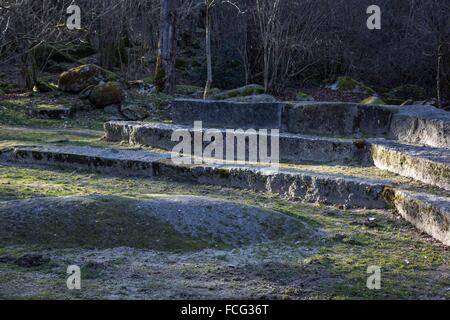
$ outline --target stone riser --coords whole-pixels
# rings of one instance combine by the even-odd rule
[[[373,164],[370,155],[370,146],[363,141],[358,140],[325,138],[287,134],[280,134],[280,162],[330,164],[347,164],[369,166]],[[193,130],[187,127],[159,124],[146,124],[119,122],[110,122],[105,124],[106,139],[109,141],[125,141],[133,145],[141,145],[160,148],[171,152],[177,143],[170,140],[175,129],[181,129],[189,132],[193,138]],[[268,142],[268,149],[270,154],[270,142]],[[203,149],[209,144],[204,143]],[[246,160],[248,160],[248,146],[247,149],[247,155]],[[224,148],[226,151],[226,143],[224,143]],[[236,160],[235,156],[232,160]]]
[[[243,189],[251,189],[257,191],[275,193],[291,200],[313,203],[319,203],[343,206],[349,208],[385,208],[386,204],[383,198],[383,192],[386,184],[361,180],[360,179],[317,174],[306,172],[299,172],[291,173],[283,170],[278,173],[271,173],[270,169],[255,169],[224,166],[213,167],[209,166],[196,166],[188,167],[175,164],[170,161],[157,161],[155,171],[157,175],[187,182],[222,186]]]
[[[401,216],[417,228],[432,236],[432,237],[450,247],[450,199],[423,194],[416,194],[408,191],[391,189],[386,191],[386,197],[391,206],[396,209]]]
[[[133,156],[129,159],[122,157],[116,159],[95,154],[91,156],[84,154],[76,154],[76,151],[60,148],[53,151],[49,149],[40,150],[36,148],[18,148],[11,151],[3,152],[1,158],[3,162],[28,165],[44,165],[55,166],[59,168],[80,169],[117,175],[140,176],[158,176],[204,184],[218,185],[226,187],[238,188],[277,193],[290,199],[308,202],[345,206],[351,208],[382,208],[386,206],[382,194],[387,183],[367,181],[360,179],[340,176],[320,174],[298,171],[281,170],[275,173],[271,168],[262,169],[255,167],[234,167],[226,165],[201,165],[197,166],[180,164],[174,164],[167,154],[164,159],[160,154],[147,160],[140,160]],[[128,151],[132,155],[133,151]]]
[[[383,140],[376,139],[365,141],[326,138],[286,134],[280,134],[280,161],[282,162],[357,165],[369,166],[375,164],[378,168],[418,180],[428,184],[450,190],[450,162],[445,160],[446,156],[450,160],[450,151],[443,149],[435,149],[428,147],[419,147],[397,144]],[[188,130],[193,138],[193,131],[187,127],[159,124],[146,124],[119,122],[110,122],[105,125],[106,138],[111,141],[126,141],[131,144],[142,145],[160,148],[171,151],[176,144],[170,140],[174,129]],[[436,154],[434,161],[431,155]]]
[[[278,174],[268,169],[249,167],[212,166],[201,165],[197,166],[174,164],[166,155],[145,153],[134,151],[109,151],[105,153],[93,148],[84,148],[79,152],[80,148],[57,148],[53,150],[49,148],[24,148],[0,151],[0,159],[3,163],[34,166],[50,166],[58,168],[80,169],[117,175],[144,176],[157,176],[195,183],[215,185],[275,193],[292,200],[343,206],[349,208],[360,208],[375,209],[393,207],[407,220],[421,230],[429,234],[446,245],[450,245],[450,199],[394,189],[385,182],[306,172],[281,170]]]
[[[417,147],[400,145],[394,143],[390,144],[372,144],[372,155],[375,166],[380,169],[389,171],[403,176],[412,178],[419,181],[445,189],[450,191],[450,151],[443,149],[441,150],[428,147]]]
[[[405,107],[393,106],[364,105],[352,103],[310,102],[293,104],[285,103],[241,103],[220,101],[188,100],[175,100],[172,107],[174,124],[193,126],[194,121],[203,121],[204,127],[217,128],[262,128],[267,129],[278,128],[284,132],[296,134],[306,134],[347,136],[383,137],[407,143],[422,144],[434,147],[450,148],[450,113],[430,106],[409,106]],[[255,125],[249,127],[249,122]]]

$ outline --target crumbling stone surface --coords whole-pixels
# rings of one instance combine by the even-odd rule
[[[372,156],[375,164],[378,168],[399,174],[403,176],[410,177],[423,182],[443,188],[450,191],[450,150],[445,149],[441,149],[423,146],[412,146],[391,142],[382,141],[372,143]]]
[[[406,106],[401,109],[401,112],[395,115],[390,130],[390,138],[392,139],[409,143],[422,144],[434,147],[445,148],[450,148],[450,113],[431,106]]]
[[[204,127],[215,128],[231,128],[235,129],[240,128],[245,129],[249,128],[256,129],[279,129],[281,126],[281,118],[283,109],[285,105],[284,103],[247,103],[224,101],[201,100],[187,99],[177,99],[172,103],[173,121],[176,124],[193,126],[194,121],[202,121]]]

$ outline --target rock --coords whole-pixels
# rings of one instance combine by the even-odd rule
[[[376,96],[372,96],[367,98],[360,102],[363,104],[366,105],[386,105],[386,104],[383,100]]]
[[[210,96],[211,101],[212,100],[223,100],[231,98],[240,97],[244,97],[253,95],[257,95],[264,94],[266,90],[262,86],[254,84],[251,84],[240,88],[230,90],[214,95]]]
[[[0,91],[4,93],[5,94],[12,93],[13,90],[17,88],[18,87],[14,84],[2,82],[0,82]],[[1,96],[1,92],[0,94]]]
[[[83,100],[79,99],[72,105],[72,110],[73,112],[82,111],[89,111],[94,109],[94,107],[90,102],[88,99]]]
[[[110,105],[104,108],[104,112],[109,114],[117,116],[118,114],[119,116],[120,110],[120,106],[116,105]]]
[[[95,87],[96,86],[92,85],[86,88],[82,91],[81,92],[79,95],[79,99],[83,100],[88,99],[89,99],[90,95],[91,95],[92,91]]]
[[[44,80],[38,80],[34,86],[33,89],[34,92],[45,93],[57,90],[57,86],[52,83],[49,82]]]
[[[420,86],[408,84],[407,85],[403,85],[395,88],[390,91],[387,95],[391,98],[396,99],[406,100],[410,99],[415,100],[422,100],[426,99],[426,90]]]
[[[125,92],[121,86],[118,82],[109,82],[100,84],[93,88],[89,96],[89,100],[94,106],[99,107],[103,107],[114,104],[121,104],[125,99]]]
[[[356,80],[349,77],[339,77],[336,83],[333,87],[337,90],[342,91],[350,91],[356,93],[375,94],[375,91],[371,88],[364,84]]]
[[[182,96],[186,96],[194,98],[198,98],[202,97],[204,92],[204,88],[196,86],[190,85],[177,85],[176,88],[176,94]]]
[[[65,92],[79,93],[86,88],[92,85],[96,86],[97,85],[102,82],[112,81],[118,78],[112,72],[105,70],[95,65],[83,65],[69,70],[61,74],[59,80],[59,89]]]
[[[139,95],[148,95],[153,94],[157,91],[155,86],[146,82],[142,80],[137,80],[133,81],[129,81],[127,84],[129,89],[136,91]]]
[[[45,105],[41,106],[39,105],[30,109],[31,116],[40,118],[49,119],[55,119],[57,120],[69,118],[75,110],[71,107],[68,107],[64,105],[51,105],[49,106]]]
[[[17,259],[15,263],[19,266],[25,268],[29,268],[41,266],[50,262],[50,259],[41,255],[33,254],[27,254]]]
[[[15,258],[11,256],[0,256],[0,263],[3,264],[15,263],[16,262],[16,258]]]
[[[254,95],[242,97],[236,97],[227,99],[224,101],[244,102],[254,103],[258,103],[277,102],[277,99],[273,96],[266,94],[262,94],[260,95]]]
[[[149,117],[150,113],[146,107],[138,105],[125,105],[127,106],[122,106],[121,111],[121,112],[128,120],[135,121],[142,120]]]
[[[295,100],[298,101],[304,101],[311,102],[316,100],[311,96],[305,93],[301,92],[300,92],[298,93],[297,94]]]
[[[402,106],[414,105],[414,100],[410,99],[407,100],[400,105]]]

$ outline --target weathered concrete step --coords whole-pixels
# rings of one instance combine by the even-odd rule
[[[412,224],[418,229],[423,231],[448,246],[450,246],[450,198],[418,193],[414,193],[409,191],[389,189],[386,189],[385,196],[387,201],[399,212],[401,216]]]
[[[399,111],[399,107],[393,106],[364,105],[352,103],[335,102],[303,102],[292,105],[287,105],[284,110],[283,115],[283,130],[292,133],[325,135],[356,136],[384,137],[388,135],[391,122],[394,115]]]
[[[205,127],[216,128],[238,128],[245,129],[249,128],[256,129],[280,129],[281,125],[282,112],[285,105],[284,103],[247,103],[224,101],[203,100],[191,99],[176,99],[172,104],[173,122],[176,124],[193,126],[194,121],[202,121]]]
[[[134,151],[115,149],[104,149],[88,147],[78,147],[74,146],[66,147],[40,147],[19,147],[11,149],[0,150],[0,161],[24,164],[36,165],[50,165],[63,168],[78,169],[86,169],[104,173],[122,174],[127,175],[131,173],[134,175],[151,176],[154,174],[153,167],[153,162],[158,160],[168,158],[167,154],[150,153],[143,151]]]
[[[372,149],[372,156],[374,164],[379,168],[424,182],[428,184],[440,187],[446,190],[450,190],[450,150],[447,149],[408,145],[384,141],[371,141]]]
[[[207,184],[277,193],[290,199],[308,202],[345,206],[351,208],[385,208],[386,204],[383,197],[384,187],[389,186],[389,182],[327,174],[323,174],[294,170],[277,170],[252,166],[211,165],[191,165],[174,163],[168,154],[160,154],[141,151],[117,150],[106,150],[84,147],[19,147],[14,149],[3,151],[0,156],[2,162],[30,165],[48,165],[60,168],[82,169],[121,175],[158,176],[202,184]]]
[[[10,165],[51,166],[58,168],[80,169],[119,175],[142,176],[157,176],[195,183],[215,185],[275,193],[292,200],[341,206],[349,208],[364,208],[373,209],[393,207],[407,220],[421,230],[450,246],[450,198],[417,193],[401,190],[391,186],[389,182],[328,174],[321,174],[295,170],[276,170],[269,168],[246,166],[216,165],[193,165],[177,164],[166,154],[153,153],[141,151],[101,149],[86,147],[20,147],[15,149],[1,150],[0,155],[1,163]]]
[[[431,106],[409,106],[400,109],[400,112],[396,114],[393,118],[390,130],[390,137],[393,139],[415,144],[422,144],[434,147],[450,148],[450,112],[438,109]]]
[[[372,165],[370,154],[370,146],[363,140],[343,139],[329,138],[296,134],[282,133],[279,140],[280,162],[304,162],[322,164],[339,164]],[[149,146],[171,151],[179,143],[172,141],[172,134],[177,130],[189,132],[193,142],[194,130],[192,127],[169,124],[153,123],[125,122],[112,121],[105,124],[106,139],[109,141],[125,141],[133,145],[140,145]],[[249,134],[236,133],[236,137],[244,136],[249,137]],[[268,150],[270,151],[270,134],[269,136]],[[209,143],[204,143],[203,150],[207,147]],[[225,137],[225,129],[220,131]],[[205,133],[207,129],[203,129],[203,134]],[[224,149],[226,149],[226,144],[224,141]],[[224,157],[227,156],[225,152]]]
[[[434,147],[450,148],[450,112],[444,111],[431,106],[418,105],[401,107],[397,106],[383,106],[333,102],[304,102],[293,105],[286,105],[283,114],[283,128],[286,132],[309,134],[325,134],[347,136],[383,137],[407,143],[428,145]]]
[[[294,104],[288,103],[246,103],[219,101],[188,100],[175,100],[172,107],[174,124],[193,126],[194,121],[203,121],[204,127],[217,128],[228,128],[279,129],[285,132],[300,134],[331,135],[365,137],[383,137],[408,143],[429,145],[427,146],[450,148],[450,112],[438,109],[431,106],[409,106],[401,107],[397,106],[365,105],[352,103],[334,102],[303,102]]]

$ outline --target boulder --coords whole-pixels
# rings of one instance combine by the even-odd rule
[[[49,92],[57,90],[57,86],[54,84],[48,81],[44,80],[38,80],[34,86],[33,89],[34,92],[43,93]]]
[[[121,111],[124,117],[125,117],[129,120],[134,121],[144,120],[150,116],[150,113],[147,107],[139,105],[135,105],[131,104],[133,105],[128,105],[122,106]]]
[[[352,78],[348,77],[339,77],[336,83],[333,87],[334,88],[340,91],[349,91],[355,93],[375,94],[375,91],[371,88],[364,84]]]
[[[295,101],[304,102],[311,102],[316,100],[311,96],[307,94],[302,92],[298,92],[296,96]]]
[[[93,85],[95,86],[102,82],[112,81],[118,78],[112,72],[105,70],[95,65],[89,64],[91,65],[84,65],[74,68],[62,73],[60,76],[58,85],[61,90],[66,92],[75,93],[79,93],[89,86]]]
[[[256,84],[252,84],[239,88],[230,90],[208,97],[212,100],[223,100],[238,97],[244,97],[253,95],[257,95],[264,94],[265,92],[264,87],[261,86]]]
[[[386,103],[380,98],[376,96],[372,96],[367,98],[360,102],[363,104],[366,105],[386,105]]]
[[[99,108],[114,104],[121,104],[124,100],[126,96],[125,92],[121,86],[118,82],[109,82],[107,83],[102,83],[94,87],[91,92],[89,96],[89,101],[95,106]]]
[[[425,100],[426,98],[426,90],[420,86],[408,84],[407,85],[403,85],[395,88],[390,91],[387,95],[388,97],[393,99],[408,100],[410,99],[415,100]]]
[[[147,83],[143,80],[136,80],[132,81],[128,81],[127,83],[128,89],[133,90],[138,94],[141,95],[149,95],[155,93],[157,91],[155,86],[151,84]]]
[[[104,112],[111,115],[118,116],[120,115],[120,106],[118,105],[110,105],[104,108]]]

